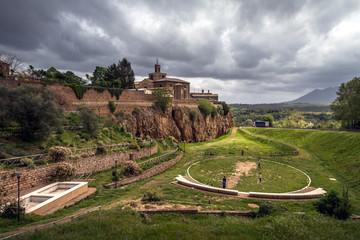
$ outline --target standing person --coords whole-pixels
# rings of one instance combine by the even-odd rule
[[[226,177],[224,175],[223,182],[223,188],[226,188]]]
[[[262,175],[263,174],[259,173],[259,183],[261,183],[262,179]]]
[[[259,158],[258,163],[258,168],[262,167],[261,166],[261,163]]]
[[[241,151],[242,156],[244,156],[244,150]]]

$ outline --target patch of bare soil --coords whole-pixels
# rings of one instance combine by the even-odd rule
[[[177,204],[172,204],[161,202],[142,202],[141,199],[137,199],[132,201],[127,205],[123,207],[123,209],[130,208],[135,209],[133,210],[139,211],[149,209],[172,209],[187,209],[190,207],[195,209],[201,210],[201,207],[195,207],[187,205]]]
[[[250,204],[247,205],[251,208],[255,208],[253,209],[259,208],[259,205],[255,204],[248,203]]]
[[[245,162],[237,162],[236,165],[235,174],[229,177],[227,181],[227,188],[231,188],[230,189],[235,187],[243,174],[246,176],[248,176],[250,171],[258,166],[256,164],[255,162],[247,161]]]
[[[154,180],[150,181],[142,186],[146,188],[147,187],[151,187],[159,183],[159,181]]]

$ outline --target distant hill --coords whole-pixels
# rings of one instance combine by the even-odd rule
[[[329,87],[321,90],[317,89],[316,89],[309,93],[303,96],[291,101],[285,103],[329,103],[333,102],[336,98],[336,92],[338,89],[338,87]]]

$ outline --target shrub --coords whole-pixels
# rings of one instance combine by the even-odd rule
[[[58,146],[54,146],[49,149],[50,153],[50,156],[51,160],[56,161],[54,162],[65,161],[67,157],[67,155],[71,153],[71,150],[69,148]]]
[[[96,150],[95,155],[105,155],[107,152],[104,146],[97,146]]]
[[[164,113],[167,111],[168,107],[172,106],[171,105],[171,97],[169,91],[165,88],[158,88],[153,91],[152,95],[155,99],[155,107],[159,109]]]
[[[30,168],[35,168],[35,164],[33,160],[34,159],[28,158],[24,158],[20,159],[20,166],[24,166]]]
[[[136,162],[132,161],[126,161],[124,164],[123,175],[127,176],[138,175],[142,173],[143,171],[138,165]]]
[[[114,101],[109,101],[108,104],[109,109],[111,113],[114,113],[116,109],[116,105]]]
[[[142,109],[138,107],[135,107],[132,112],[133,116],[134,115],[138,114],[142,112]]]
[[[314,203],[314,205],[317,211],[323,214],[340,219],[346,219],[350,217],[352,212],[352,206],[348,198],[348,190],[343,189],[343,194],[342,198],[339,197],[337,192],[333,190],[324,196],[318,201]]]
[[[157,189],[151,188],[149,189],[147,189],[143,196],[142,201],[152,202],[153,201],[161,201],[163,197],[162,193]]]
[[[273,215],[277,213],[285,211],[286,209],[277,204],[271,202],[267,202],[267,203],[260,205],[259,211],[258,211],[257,215],[258,217],[262,217],[270,215]]]
[[[56,166],[52,174],[52,176],[54,179],[61,180],[65,180],[70,178],[74,176],[75,176],[76,168],[72,165],[69,163],[63,162]]]
[[[78,108],[78,110],[80,114],[79,118],[83,126],[84,131],[90,135],[91,137],[95,138],[98,136],[99,132],[99,128],[98,117],[94,112],[93,110],[92,110],[88,107],[84,105]]]
[[[18,214],[18,204],[16,198],[12,197],[5,197],[1,198],[0,196],[0,213],[2,218],[6,218],[10,219],[12,218],[16,218]],[[23,215],[25,210],[25,209],[21,207],[20,210],[20,215]],[[24,205],[22,204],[24,203],[20,202],[20,206]]]
[[[217,108],[218,113],[222,115],[224,115],[224,111],[222,105],[218,105]]]
[[[224,102],[221,102],[223,108],[224,114],[225,115],[226,115],[230,112],[230,108],[229,105]]]
[[[198,116],[198,113],[196,109],[195,108],[191,108],[189,112],[191,122],[192,121],[196,121]]]
[[[211,115],[213,118],[217,115],[218,112],[216,107],[214,106],[212,106],[212,110]]]
[[[201,112],[206,116],[208,116],[212,111],[212,107],[213,107],[211,103],[211,102],[206,99],[201,99],[200,98],[198,107]]]

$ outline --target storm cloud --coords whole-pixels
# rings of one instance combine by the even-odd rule
[[[143,79],[152,70],[157,57],[164,71],[170,76],[190,81],[193,90],[209,89],[220,95],[220,99],[233,103],[253,103],[280,102],[294,99],[316,88],[324,88],[338,85],[359,75],[360,45],[360,4],[359,0],[310,1],[297,0],[241,1],[222,0],[204,1],[177,1],[173,0],[161,1],[149,1],[51,0],[12,0],[2,2],[0,6],[0,50],[15,53],[27,64],[46,69],[52,66],[62,70],[70,70],[79,74],[92,73],[96,66],[107,66],[126,57],[132,64],[137,80]]]

